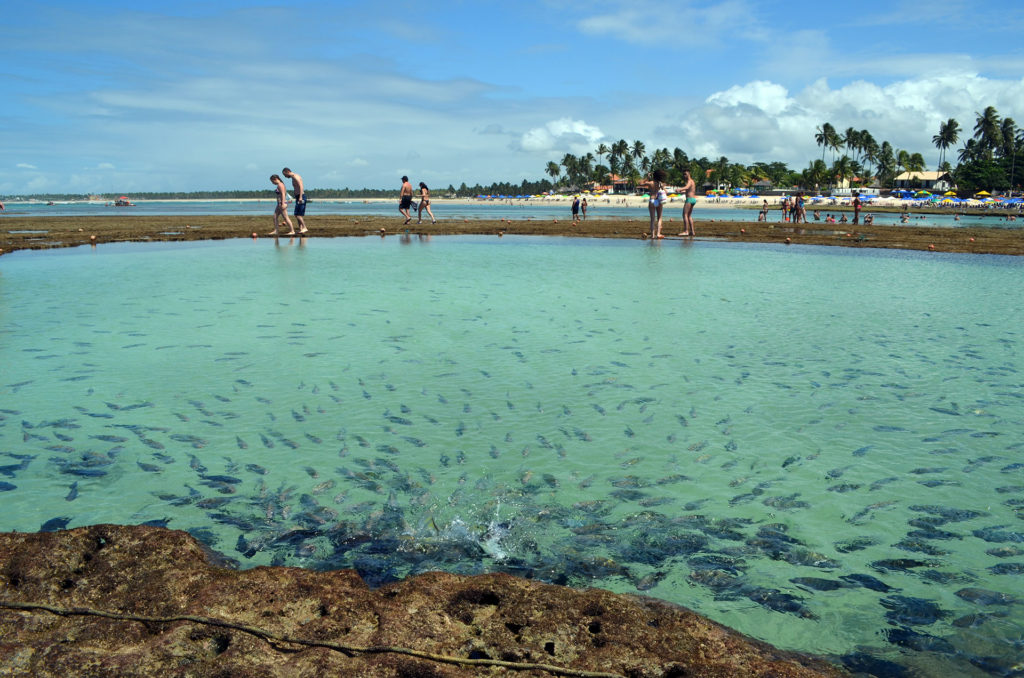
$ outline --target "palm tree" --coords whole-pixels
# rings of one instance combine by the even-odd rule
[[[866,130],[861,133],[866,136],[861,140],[864,141],[864,160],[869,163],[873,170],[877,168],[879,155],[881,150],[875,139]]]
[[[831,136],[826,143],[833,153],[833,158],[835,161],[835,156],[838,150],[843,147],[845,141],[842,135],[834,130]]]
[[[860,132],[850,126],[844,133],[844,138],[847,149],[852,152],[857,152],[860,148]]]
[[[548,161],[545,172],[552,177],[552,182],[553,184],[557,183],[557,179],[560,174],[560,168],[559,164],[552,161]]]
[[[817,131],[815,137],[816,144],[822,147],[823,151],[822,156],[822,161],[824,158],[825,149],[829,147],[829,143],[836,133],[834,128],[830,123],[826,122],[816,129]]]
[[[822,183],[824,183],[828,175],[828,169],[823,160],[815,159],[802,173],[802,182],[805,188],[819,188]]]
[[[593,166],[594,158],[593,154],[589,153],[578,158],[577,159],[577,171],[584,181],[590,181]]]
[[[904,164],[905,169],[909,172],[923,172],[926,166],[922,153],[916,152],[907,156],[906,161]]]
[[[972,138],[966,141],[964,146],[958,153],[958,159],[961,164],[977,161],[983,152],[980,142]]]
[[[641,167],[643,164],[642,160],[645,155],[645,146],[643,142],[639,140],[635,140],[630,150],[631,154],[636,160],[641,161]]]
[[[945,159],[945,153],[948,148],[952,146],[958,141],[960,129],[959,123],[953,118],[949,118],[946,122],[939,124],[939,133],[932,138],[934,144],[940,151],[940,156],[939,161],[941,165]]]
[[[1017,129],[1014,120],[1008,117],[1003,119],[1000,128],[1001,141],[1000,152],[1001,157],[1012,157],[1016,149],[1016,145]]]
[[[629,144],[623,138],[618,141],[613,143],[610,150],[610,164],[613,173],[618,171],[621,175],[621,168],[618,163],[623,160],[628,156],[629,150]]]
[[[570,187],[575,186],[576,178],[578,174],[579,162],[575,156],[567,153],[563,158],[560,163],[565,169],[567,177]]]
[[[841,183],[854,175],[851,159],[845,154],[835,161],[831,169],[830,175],[835,179],[836,183]]]
[[[887,141],[883,141],[880,147],[877,159],[877,164],[878,174],[881,180],[886,184],[891,185],[893,179],[896,174],[896,160],[894,150],[891,144]]]
[[[603,162],[604,156],[611,154],[611,150],[607,144],[601,142],[595,151],[595,152],[601,162]]]
[[[1002,140],[1000,119],[997,111],[994,106],[989,106],[981,113],[976,113],[977,117],[977,121],[974,130],[974,138],[980,142],[981,148],[991,160],[992,151],[1000,147]]]

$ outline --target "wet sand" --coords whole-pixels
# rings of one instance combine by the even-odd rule
[[[271,227],[271,216],[214,216],[0,217],[0,254],[25,249],[42,249],[117,242],[188,241],[251,237],[267,238]],[[785,244],[838,246],[919,250],[987,254],[1024,255],[1024,232],[1020,229],[986,228],[948,228],[874,225],[857,227],[817,224],[794,226],[790,224],[701,220],[695,223],[698,238]],[[644,239],[649,228],[647,219],[594,219],[573,224],[570,220],[514,220],[445,219],[442,214],[437,224],[402,224],[402,220],[389,217],[332,215],[312,217],[307,221],[312,237],[380,236],[382,228],[387,237],[407,233],[425,235],[500,234]],[[685,240],[674,235],[681,229],[681,220],[663,222],[666,241]]]

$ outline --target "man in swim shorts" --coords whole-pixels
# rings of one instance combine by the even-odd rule
[[[291,179],[293,186],[293,196],[295,201],[294,214],[299,226],[299,234],[306,234],[308,230],[304,222],[304,218],[306,207],[306,196],[302,177],[286,167],[282,171],[283,177]],[[287,235],[293,235],[296,233],[292,232]]]
[[[683,213],[684,229],[681,235],[693,237],[695,234],[693,223],[692,214],[693,209],[697,202],[695,196],[696,190],[695,183],[691,175],[689,170],[684,170],[684,175],[685,183],[681,191],[686,195]]]
[[[402,176],[402,184],[400,192],[400,201],[399,210],[402,215],[406,217],[404,224],[407,225],[411,220],[410,209],[412,205],[412,200],[413,188],[407,176]]]

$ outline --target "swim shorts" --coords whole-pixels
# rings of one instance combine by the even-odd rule
[[[695,197],[689,197],[686,199],[686,203],[692,205],[696,205],[697,201]]]
[[[296,199],[294,209],[294,216],[305,216],[306,206],[307,203],[305,193],[302,196]]]
[[[408,196],[402,196],[400,204],[400,209],[407,210],[412,206],[412,197],[407,195]]]

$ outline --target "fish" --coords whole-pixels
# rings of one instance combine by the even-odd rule
[[[66,529],[67,526],[71,519],[70,517],[56,517],[48,520],[41,525],[38,531],[41,532],[54,532]]]

